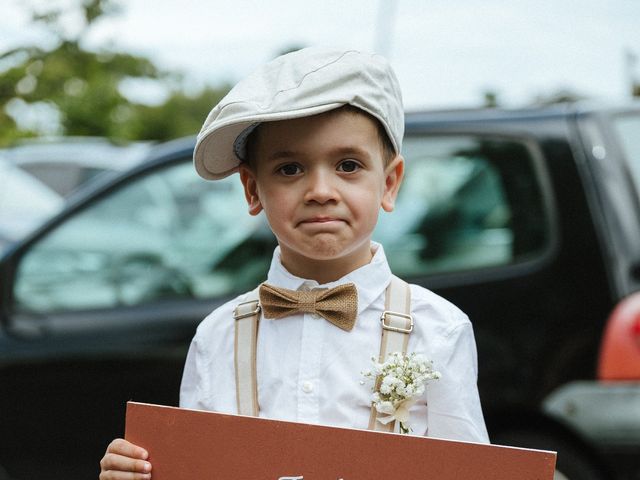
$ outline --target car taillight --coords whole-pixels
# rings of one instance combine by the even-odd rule
[[[631,328],[631,333],[636,339],[640,341],[640,317],[637,317]]]
[[[635,380],[640,381],[640,292],[636,292],[623,300],[618,304],[609,317],[602,340],[598,365],[598,379],[605,381],[626,381]]]

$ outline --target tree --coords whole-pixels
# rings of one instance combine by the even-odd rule
[[[499,97],[497,91],[493,90],[485,90],[483,94],[483,99],[484,107],[491,108],[495,108],[499,106],[499,102],[498,99]]]
[[[24,46],[0,54],[0,61],[10,66],[0,73],[0,144],[6,144],[17,138],[37,135],[41,132],[29,125],[20,125],[19,114],[35,108],[45,109],[56,124],[55,132],[70,135],[104,136],[116,140],[150,139],[163,140],[197,131],[209,108],[227,92],[228,86],[218,88],[208,87],[194,95],[187,95],[180,86],[181,76],[161,71],[147,58],[113,50],[89,51],[83,47],[83,39],[92,26],[106,15],[116,14],[120,7],[112,0],[78,0],[70,8],[80,10],[84,24],[78,33],[68,35],[61,26],[61,18],[68,11],[56,6],[61,2],[50,2],[54,7],[45,12],[32,12],[32,20],[46,28],[52,40],[52,47]],[[130,100],[122,93],[121,84],[131,78],[161,82],[169,93],[166,102],[160,106],[150,107]]]
[[[130,140],[139,139],[149,139],[164,140],[197,133],[201,127],[203,122],[213,105],[217,104],[228,90],[227,85],[217,88],[207,87],[193,95],[189,95],[180,90],[173,90],[165,102],[159,106],[131,105],[127,121],[120,124],[123,130],[118,133],[117,137]]]
[[[585,95],[568,88],[559,88],[559,89],[541,94],[536,95],[531,103],[532,106],[545,106],[564,103],[574,103],[589,98]]]

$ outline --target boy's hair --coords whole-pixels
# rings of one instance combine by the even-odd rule
[[[375,118],[383,132],[385,159],[389,158],[387,141],[395,155],[400,153],[404,131],[404,113],[399,85],[396,77],[388,62],[379,55],[350,50],[345,51],[311,47],[277,57],[237,84],[210,112],[198,136],[194,153],[194,162],[197,173],[204,178],[212,180],[223,178],[237,171],[239,163],[246,158],[246,141],[260,123],[306,117],[327,112],[348,105]]]
[[[341,112],[346,112],[355,115],[363,115],[369,118],[375,123],[383,161],[384,168],[395,158],[396,154],[394,147],[384,127],[377,118],[365,111],[351,105],[347,104],[324,113],[329,115]],[[246,138],[246,154],[242,160],[242,162],[251,168],[255,168],[256,162],[256,147],[257,139],[261,126],[257,125]]]

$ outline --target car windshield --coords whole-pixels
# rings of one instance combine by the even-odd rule
[[[98,175],[107,174],[127,170],[142,161],[152,146],[152,142],[138,142],[125,145],[115,145],[102,138],[86,137],[66,137],[58,140],[30,140],[13,147],[1,150],[0,152],[9,162],[32,175],[59,194],[65,197],[94,180]]]
[[[0,253],[10,243],[26,235],[39,225],[62,209],[63,203],[62,197],[32,176],[0,158]]]
[[[640,113],[629,114],[621,115],[615,118],[614,124],[621,141],[628,164],[638,196],[640,196]]]

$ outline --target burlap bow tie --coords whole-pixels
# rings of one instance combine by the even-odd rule
[[[357,315],[357,290],[353,282],[330,289],[321,289],[310,291],[298,291],[281,288],[266,284],[262,284],[259,290],[260,304],[265,317],[276,319],[302,312],[309,313],[316,313],[343,330],[349,331],[353,328]]]

